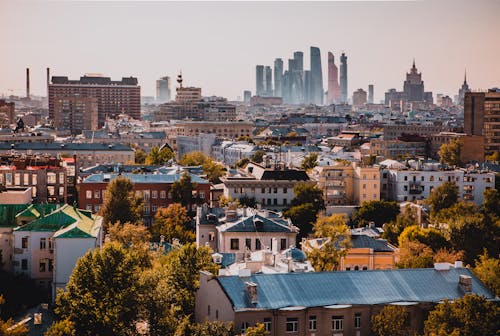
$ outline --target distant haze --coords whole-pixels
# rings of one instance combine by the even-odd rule
[[[283,58],[285,68],[294,51],[304,51],[304,68],[309,69],[309,46],[318,46],[321,50],[324,86],[327,87],[327,51],[333,51],[337,66],[342,50],[348,55],[349,83],[349,97],[358,87],[367,90],[368,84],[375,84],[375,101],[383,100],[383,93],[390,88],[402,89],[405,73],[410,69],[413,58],[422,73],[426,91],[455,95],[462,82],[465,68],[471,89],[483,89],[500,85],[500,0],[485,1],[449,0],[365,2],[347,1],[327,2],[221,2],[57,1],[21,1],[0,0],[0,32],[1,36],[0,77],[0,93],[25,96],[25,67],[31,67],[31,93],[46,95],[45,69],[50,66],[52,75],[61,75],[76,79],[86,73],[101,73],[116,79],[126,76],[137,76],[142,87],[142,95],[155,95],[155,80],[163,76],[174,78],[182,68],[185,85],[201,87],[203,95],[217,95],[235,99],[248,89],[255,93],[255,64],[272,65],[275,58]]]

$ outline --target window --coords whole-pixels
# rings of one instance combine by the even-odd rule
[[[216,321],[219,317],[219,314],[217,309],[216,308],[215,315]]]
[[[153,190],[152,193],[152,197],[153,199],[157,199],[158,197],[158,191],[157,190]]]
[[[287,192],[287,188],[283,188],[283,193],[286,194]]]
[[[251,240],[250,238],[246,238],[245,241],[245,247],[250,250],[251,250]]]
[[[239,188],[234,188],[234,194],[238,194],[239,192]]]
[[[164,190],[160,191],[160,197],[161,199],[165,199],[166,197],[166,192],[167,191]]]
[[[434,176],[430,176],[429,182],[430,181],[434,181]]]
[[[271,327],[272,325],[271,318],[264,318],[263,323],[265,327],[265,329],[267,332],[271,332]]]
[[[354,320],[354,327],[357,329],[361,328],[361,313],[355,313]]]
[[[47,188],[49,196],[54,196],[55,192],[55,190],[54,186],[48,186]]]
[[[273,191],[275,193],[279,192],[278,191],[278,189],[276,186]]]
[[[150,211],[149,207],[148,205],[144,205],[143,208],[143,214],[145,215],[149,215]]]
[[[94,191],[94,197],[95,199],[99,199],[100,197],[100,192],[101,191],[98,190]]]
[[[421,176],[421,181],[424,181],[425,179],[425,177],[423,176]]]
[[[158,207],[157,204],[153,204],[152,207],[152,212],[155,213],[156,213]]]
[[[27,270],[28,268],[28,260],[26,259],[22,259],[21,262],[21,269],[23,270]]]
[[[87,204],[86,206],[86,210],[90,211],[94,211],[93,210],[92,204]]]
[[[60,173],[59,176],[59,184],[64,184],[65,180],[65,178],[64,173]]]
[[[281,250],[283,250],[287,249],[287,239],[285,238],[281,238]]]
[[[53,271],[53,259],[48,259],[48,271],[51,272]]]
[[[363,184],[362,189],[366,189],[366,184]]]
[[[199,194],[200,199],[203,199],[204,201],[205,197],[205,192],[204,191],[200,191]]]
[[[309,316],[309,330],[312,331],[316,331],[317,329],[317,317],[315,316]]]
[[[45,261],[40,261],[39,266],[39,272],[45,272],[46,270],[46,265]]]
[[[208,313],[209,317],[211,313],[211,307],[212,306],[208,305]]]
[[[363,266],[362,270],[368,270],[368,267],[367,266]]]
[[[32,176],[32,185],[37,185],[37,174],[33,173]]]
[[[339,331],[343,330],[343,316],[332,316],[332,330],[335,331]]]
[[[298,332],[298,318],[287,318],[286,323],[286,332]]]
[[[59,187],[59,194],[60,196],[64,196],[65,192],[65,190],[63,186]]]
[[[261,243],[260,239],[257,238],[255,241],[255,248],[257,251],[261,250]]]
[[[55,184],[56,182],[56,174],[54,173],[47,173],[47,183],[51,184]]]
[[[239,239],[237,238],[232,238],[230,241],[230,246],[231,250],[239,250]]]
[[[404,176],[404,181],[407,181],[408,180],[408,176]]]
[[[46,238],[40,238],[40,249],[46,249]]]
[[[20,173],[16,173],[14,176],[14,183],[17,187],[18,186],[22,183],[20,181],[21,179],[21,175]]]
[[[265,193],[265,188],[261,188],[261,193],[265,194],[263,193]]]
[[[86,193],[86,199],[92,199],[92,190],[87,190]]]
[[[23,183],[25,186],[29,185],[29,175],[28,173],[24,173],[23,179]]]
[[[278,205],[278,201],[275,197],[273,200],[273,204],[276,205]]]
[[[149,201],[150,199],[150,191],[148,190],[144,190],[143,192],[143,196],[145,201]]]
[[[27,249],[28,247],[28,237],[22,237],[22,247],[23,249]]]
[[[271,205],[271,200],[269,197],[267,200],[267,205]]]
[[[249,323],[247,322],[242,322],[241,327],[241,332],[242,334],[246,332],[247,328],[249,327]]]
[[[287,205],[287,199],[283,199],[283,205]]]

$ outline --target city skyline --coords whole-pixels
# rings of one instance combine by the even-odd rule
[[[5,47],[12,48],[4,55],[0,68],[0,93],[25,96],[25,68],[29,67],[31,76],[30,90],[32,95],[46,95],[45,69],[50,66],[52,75],[77,79],[86,73],[101,73],[112,78],[137,76],[144,96],[154,96],[158,78],[165,76],[175,77],[181,69],[187,85],[201,87],[204,95],[217,95],[234,99],[243,95],[243,90],[255,91],[255,64],[272,65],[276,58],[288,59],[296,50],[304,51],[304,64],[310,64],[309,47],[315,46],[321,49],[323,88],[327,88],[327,53],[332,50],[338,67],[342,51],[348,58],[348,97],[359,88],[367,90],[370,83],[375,85],[375,102],[382,100],[384,92],[391,88],[402,90],[404,78],[415,58],[417,68],[423,75],[427,89],[435,94],[456,95],[462,83],[465,69],[471,90],[499,87],[500,69],[497,59],[500,47],[494,43],[500,24],[494,15],[500,10],[500,1],[479,1],[471,3],[465,1],[327,2],[304,3],[300,2],[183,2],[68,2],[35,1],[24,3],[4,1],[0,4],[0,29]],[[269,33],[278,26],[283,28],[279,35]]]

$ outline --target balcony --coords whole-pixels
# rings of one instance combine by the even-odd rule
[[[409,194],[414,195],[423,193],[422,192],[422,187],[419,182],[418,184],[414,182],[409,184]]]

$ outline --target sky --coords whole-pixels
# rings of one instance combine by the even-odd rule
[[[30,66],[32,94],[46,95],[45,69],[50,66],[52,75],[67,76],[74,80],[86,73],[100,73],[115,79],[130,76],[138,77],[143,96],[155,96],[155,80],[164,75],[173,78],[182,70],[184,85],[201,87],[203,95],[219,95],[232,100],[243,95],[243,90],[255,91],[255,64],[272,65],[275,58],[284,58],[285,67],[295,51],[304,51],[304,69],[310,69],[309,46],[318,46],[321,50],[324,86],[327,87],[327,51],[333,51],[338,66],[340,53],[345,52],[348,57],[348,93],[375,84],[375,101],[382,99],[384,92],[390,88],[402,89],[404,79],[415,57],[417,69],[422,72],[426,91],[455,95],[462,83],[466,67],[468,82],[472,89],[484,89],[500,86],[500,0],[346,1],[296,2],[253,2],[95,1],[0,0],[0,93],[25,95],[25,68]]]

